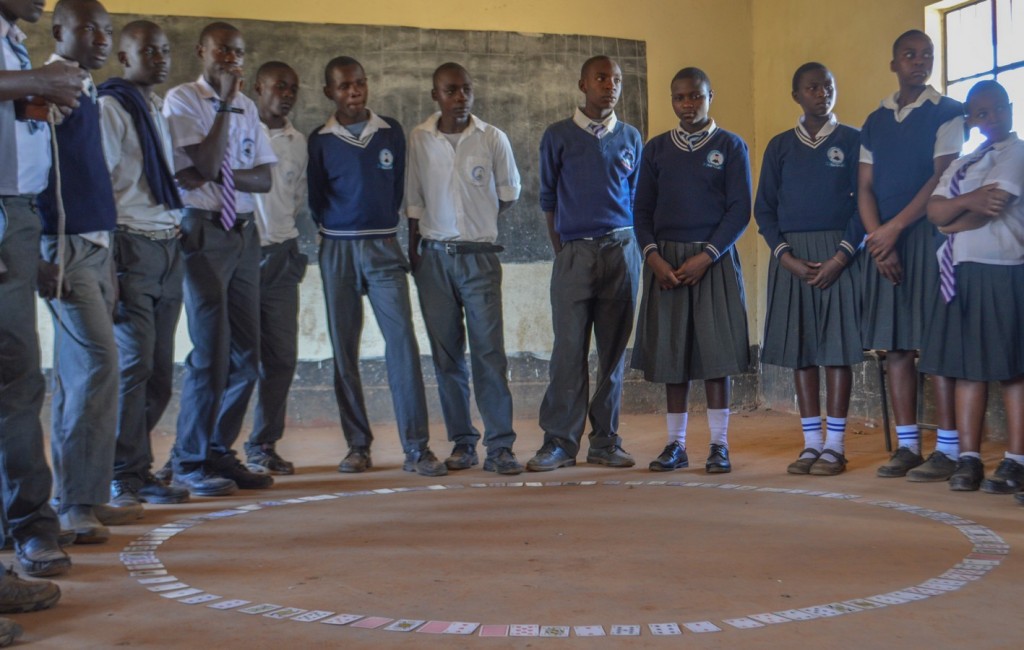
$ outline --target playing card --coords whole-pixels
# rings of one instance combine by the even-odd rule
[[[853,599],[855,600],[843,601],[847,604],[862,609],[871,609],[885,607],[887,604],[875,602],[867,599]]]
[[[361,615],[351,614],[340,614],[321,621],[322,623],[332,625],[345,625],[359,620],[365,617]]]
[[[722,629],[709,621],[700,621],[698,622],[684,623],[683,626],[684,627],[692,632],[699,633],[703,633],[718,632]]]
[[[926,599],[930,596],[916,592],[912,592],[908,590],[901,590],[899,591],[892,592],[888,595],[895,597],[902,598],[909,602]]]
[[[844,613],[837,610],[827,605],[820,605],[801,609],[800,611],[810,614],[816,618],[824,618],[838,616]]]
[[[862,608],[849,604],[849,603],[838,602],[836,603],[832,603],[827,606],[842,614],[852,613],[860,611],[863,611]]]
[[[771,624],[778,624],[791,622],[791,619],[786,618],[773,613],[763,613],[759,614],[750,615],[749,618],[762,623]]]
[[[179,602],[191,605],[206,603],[220,599],[222,597],[213,594],[206,593],[178,600]]]
[[[264,614],[273,610],[281,609],[281,605],[266,603],[254,605],[238,610],[243,613],[253,615]]]
[[[479,623],[469,622],[452,622],[445,631],[444,634],[467,635],[471,634],[479,627]]]
[[[865,599],[866,600],[886,605],[897,605],[907,603],[907,599],[889,594],[878,594],[880,595],[870,596]]]
[[[444,633],[452,623],[451,621],[430,621],[416,630],[417,633],[434,634],[440,634]]]
[[[150,591],[156,593],[177,590],[190,587],[188,586],[190,585],[180,582],[177,582],[165,584],[161,584],[146,588]]]
[[[301,622],[314,622],[328,617],[334,614],[334,612],[321,610],[312,610],[298,616],[293,617],[291,620]]]
[[[946,592],[942,590],[932,589],[925,587],[915,586],[902,590],[902,592],[907,592],[921,594],[927,596],[935,596],[944,594]]]
[[[628,625],[619,624],[611,626],[611,635],[616,636],[639,636],[641,631],[640,625]]]
[[[158,576],[160,577],[146,578],[140,578],[138,581],[139,583],[144,585],[153,584],[162,584],[170,582],[176,582],[179,580],[174,576]]]
[[[759,622],[750,618],[744,617],[739,618],[724,619],[723,622],[733,627],[740,629],[748,629],[764,627],[764,623]]]
[[[790,610],[778,611],[775,614],[795,621],[810,620],[818,617],[805,611],[794,609]]]
[[[388,631],[403,632],[409,632],[426,622],[422,620],[400,619],[383,628]]]
[[[263,616],[274,619],[286,619],[306,612],[308,610],[295,608],[285,608],[264,614]]]
[[[167,575],[166,569],[154,569],[152,570],[140,570],[130,571],[129,574],[130,577],[139,577],[162,576]]]
[[[132,570],[137,572],[143,570],[159,570],[166,569],[162,563],[139,563],[137,564],[126,564],[126,569]]]
[[[484,637],[507,637],[509,633],[509,626],[505,625],[482,625],[479,632],[479,636]]]
[[[233,609],[250,603],[250,601],[235,599],[230,599],[209,605],[207,606],[214,609],[223,610]]]
[[[567,626],[542,626],[540,629],[540,637],[557,637],[561,638],[568,637],[570,633],[570,628]]]
[[[395,620],[385,617],[366,617],[351,624],[352,627],[371,629],[379,628]]]
[[[598,625],[587,625],[585,626],[574,626],[573,631],[577,637],[584,637],[605,636],[605,632],[602,626]]]
[[[202,589],[194,588],[188,588],[186,589],[182,589],[175,591],[160,593],[159,595],[165,598],[171,599],[175,599],[187,596],[191,596],[202,593]]]
[[[652,634],[657,636],[674,635],[681,635],[682,633],[677,623],[658,623],[656,624],[649,624],[648,626]]]
[[[510,626],[509,636],[514,637],[534,637],[539,636],[539,625],[531,624],[514,624]]]

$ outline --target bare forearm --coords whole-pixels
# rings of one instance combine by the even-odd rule
[[[237,190],[252,193],[266,193],[270,191],[272,186],[272,177],[269,165],[261,165],[252,169],[240,170],[233,170],[234,183]]]
[[[942,225],[939,229],[942,234],[950,234],[978,229],[990,222],[992,218],[984,214],[973,212],[963,212],[949,223]]]
[[[203,141],[185,149],[198,172],[206,179],[210,181],[216,181],[221,172],[221,167],[228,144],[230,113],[220,113],[216,115],[212,128]]]
[[[858,210],[866,232],[871,233],[881,225],[881,219],[877,204],[877,200],[873,191],[872,166],[862,163],[859,168],[858,179]]]

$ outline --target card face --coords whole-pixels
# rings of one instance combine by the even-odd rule
[[[605,632],[602,626],[598,625],[588,625],[586,626],[574,626],[573,630],[576,636],[581,637],[605,636]]]
[[[561,638],[568,637],[571,629],[567,626],[542,626],[540,629],[540,637],[556,637]]]
[[[315,622],[331,616],[334,612],[322,610],[312,610],[291,619],[294,621],[305,622]]]
[[[211,608],[221,610],[229,610],[249,604],[251,601],[235,599],[231,599],[208,605]]]
[[[649,628],[652,634],[657,636],[676,635],[683,634],[677,623],[658,623],[656,624],[649,624]]]
[[[159,576],[161,577],[145,578],[141,578],[138,580],[139,584],[147,585],[154,584],[162,584],[172,582],[176,582],[179,580],[173,576]]]
[[[899,605],[908,602],[905,598],[899,597],[892,594],[881,594],[865,598],[867,600],[886,605]]]
[[[844,613],[833,608],[827,605],[821,605],[819,606],[815,606],[804,608],[800,610],[812,615],[817,618],[822,618],[838,616]]]
[[[365,617],[361,615],[351,614],[339,614],[321,621],[322,623],[332,625],[348,625]]]
[[[724,619],[723,622],[733,627],[740,629],[750,629],[764,627],[765,624],[752,619],[753,618],[742,617],[740,618]]]
[[[683,626],[689,631],[697,633],[721,632],[721,628],[708,621],[698,621],[700,622],[684,623]]]
[[[510,626],[509,635],[511,637],[535,637],[539,636],[539,625],[531,624],[514,624]]]
[[[505,625],[482,625],[480,628],[479,636],[484,637],[507,637],[509,634],[509,626]]]
[[[130,577],[140,577],[163,576],[168,575],[166,569],[156,569],[154,570],[140,570],[130,571],[129,574]]]
[[[860,608],[852,605],[848,603],[836,602],[838,603],[832,603],[828,605],[832,609],[842,614],[857,612],[863,610]]]
[[[147,589],[152,592],[157,593],[182,589],[190,587],[186,584],[181,582],[172,582],[174,583],[159,584],[155,586],[148,587]]]
[[[409,632],[426,622],[422,620],[400,619],[383,628],[388,631],[401,632]]]
[[[860,609],[872,609],[886,606],[885,604],[879,603],[866,599],[853,599],[855,600],[844,601],[845,603],[856,607]]]
[[[220,596],[207,593],[202,594],[182,599],[177,602],[179,602],[191,605],[206,603],[211,601],[220,600]]]
[[[170,599],[175,599],[202,593],[203,589],[193,588],[189,588],[185,589],[179,589],[179,590],[160,593],[160,596]]]
[[[794,609],[776,612],[774,613],[794,621],[810,620],[818,617],[801,610]]]
[[[386,617],[367,617],[355,622],[350,625],[353,627],[371,629],[376,629],[390,623],[394,620]]]
[[[791,622],[791,619],[786,618],[773,613],[764,613],[751,615],[748,617],[761,623],[772,624],[778,624]]]
[[[238,610],[243,613],[253,615],[264,614],[268,612],[277,610],[283,608],[279,605],[267,603],[254,605]]]
[[[479,623],[469,622],[452,622],[445,631],[444,634],[466,635],[471,634],[479,627]]]
[[[640,625],[630,625],[619,624],[611,626],[611,636],[639,636],[641,632]]]
[[[285,608],[264,614],[265,617],[276,619],[286,619],[306,612],[308,610],[295,608]]]

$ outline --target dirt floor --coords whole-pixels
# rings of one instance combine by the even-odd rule
[[[622,424],[624,445],[639,461],[634,469],[617,470],[583,464],[553,472],[505,478],[474,468],[434,480],[403,472],[395,428],[378,426],[373,471],[358,476],[335,472],[345,446],[337,429],[293,429],[278,448],[300,468],[295,476],[279,478],[274,488],[175,506],[152,506],[136,525],[117,527],[109,544],[72,547],[74,570],[60,581],[64,599],[54,610],[18,616],[33,647],[372,648],[654,648],[679,646],[717,648],[1018,648],[1024,628],[1021,582],[1024,577],[1024,510],[1010,497],[950,492],[945,484],[919,484],[874,478],[875,467],[886,459],[881,433],[852,421],[847,443],[849,471],[838,477],[790,477],[784,470],[803,445],[796,416],[760,412],[734,414],[731,427],[732,474],[711,476],[702,472],[708,436],[704,415],[695,413],[690,428],[691,469],[653,474],[645,467],[664,445],[664,416],[628,416]],[[363,627],[371,618],[484,624],[466,636]],[[310,623],[240,612],[260,603],[312,611]],[[535,421],[518,421],[517,455],[525,462],[541,442]],[[193,605],[151,590],[180,582],[212,600]],[[488,637],[533,626],[570,638]],[[990,445],[983,455],[990,472],[1002,457],[1003,448]],[[155,436],[158,464],[166,457],[170,436]],[[442,458],[450,450],[436,424],[434,448]],[[363,617],[347,625],[323,624],[341,613]],[[640,636],[611,636],[617,626],[639,626]],[[250,604],[222,610],[210,606],[238,599]],[[683,634],[656,636],[651,626],[672,631],[674,622]],[[130,576],[130,570],[167,574]],[[426,630],[443,630],[447,624],[427,624]],[[201,517],[226,510],[231,517]]]

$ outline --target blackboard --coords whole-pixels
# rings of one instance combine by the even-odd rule
[[[307,134],[323,123],[334,107],[322,94],[324,65],[334,56],[345,55],[361,60],[370,83],[370,108],[399,120],[407,132],[436,110],[430,96],[432,71],[441,63],[454,60],[468,69],[475,85],[475,115],[508,133],[524,184],[520,201],[500,218],[498,243],[505,245],[504,262],[546,261],[552,256],[543,217],[538,204],[538,148],[541,135],[548,124],[569,117],[582,96],[577,87],[581,63],[594,54],[606,54],[616,59],[624,74],[623,92],[617,111],[619,118],[637,127],[647,137],[647,84],[646,47],[643,41],[591,36],[482,31],[439,30],[399,27],[232,20],[245,37],[249,89],[260,63],[281,59],[299,72],[302,90],[291,117],[297,129]],[[116,30],[131,21],[146,18],[164,27],[172,46],[172,69],[168,84],[157,92],[200,76],[200,63],[194,49],[200,32],[211,18],[120,15],[112,16]],[[52,51],[49,13],[36,25],[21,25],[29,35],[28,46],[35,65],[42,64]],[[307,219],[302,221],[302,247],[314,262],[315,228]],[[121,73],[113,52],[105,68],[94,75],[98,81]]]

